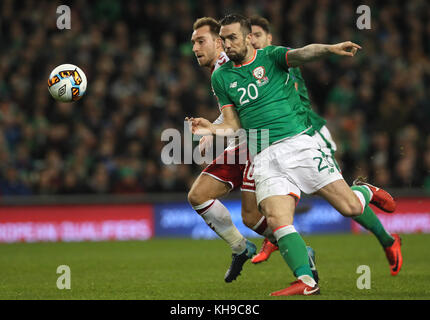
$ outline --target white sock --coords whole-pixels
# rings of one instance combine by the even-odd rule
[[[193,207],[196,211],[204,209],[200,214],[205,221],[211,229],[215,231],[218,235],[220,237],[229,244],[234,254],[243,252],[246,248],[246,240],[240,233],[233,223],[231,219],[231,215],[227,209],[218,199],[208,201],[201,205]]]
[[[292,225],[287,225],[279,227],[273,232],[273,233],[277,241],[278,241],[283,237],[289,234],[297,232],[294,226]]]

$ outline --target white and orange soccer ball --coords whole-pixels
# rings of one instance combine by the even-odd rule
[[[78,66],[71,64],[63,64],[56,67],[51,73],[48,80],[48,89],[52,97],[57,100],[63,102],[70,102],[79,100],[85,93],[87,86],[87,79],[85,74]]]

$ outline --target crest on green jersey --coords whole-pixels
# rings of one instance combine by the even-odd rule
[[[262,66],[260,66],[256,68],[253,71],[253,76],[258,80],[262,79],[265,75],[266,72],[264,67]]]
[[[266,75],[266,71],[264,67],[262,66],[260,66],[256,68],[252,71],[254,78],[258,79],[257,80],[256,83],[258,87],[261,87],[263,85],[267,84],[269,81],[268,77]]]

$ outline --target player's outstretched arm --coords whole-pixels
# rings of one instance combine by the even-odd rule
[[[212,123],[206,119],[202,118],[184,118],[189,123],[192,134],[203,135],[209,135],[230,136],[235,135],[235,131],[237,131],[240,127],[240,121],[236,112],[232,106],[230,107],[225,107],[222,111],[224,118],[224,122],[219,124]]]
[[[323,44],[312,44],[305,46],[301,48],[290,50],[287,55],[288,63],[289,67],[296,67],[308,62],[321,58],[325,57],[331,54],[335,54],[345,56],[353,56],[356,54],[357,50],[362,48],[360,46],[350,41],[340,43],[331,45]]]

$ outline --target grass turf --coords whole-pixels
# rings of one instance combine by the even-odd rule
[[[231,260],[229,247],[220,240],[157,239],[145,241],[62,243],[34,243],[0,244],[0,299],[134,299],[157,300],[237,300],[328,299],[430,299],[430,256],[428,252],[430,234],[402,235],[403,243],[402,249],[404,262],[402,270],[397,277],[391,277],[385,255],[375,237],[369,234],[357,235],[344,234],[340,235],[320,235],[304,236],[305,241],[316,250],[316,257],[320,278],[321,296],[270,297],[268,293],[284,288],[295,279],[278,252],[274,253],[268,262],[256,265],[247,262],[237,280],[227,284],[222,280]],[[61,275],[56,272],[58,265],[68,265],[71,270],[71,290],[59,290],[56,286],[57,278]],[[356,272],[359,265],[368,265],[371,271],[371,289],[358,289],[356,283],[360,275]],[[260,247],[262,239],[251,239]]]

